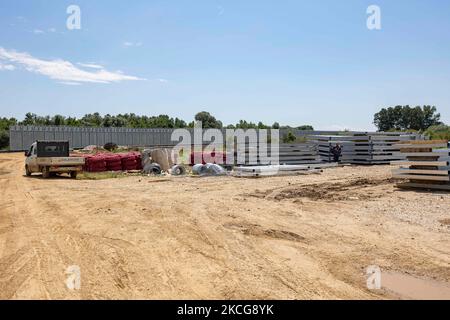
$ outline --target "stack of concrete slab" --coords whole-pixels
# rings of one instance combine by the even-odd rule
[[[317,144],[309,142],[293,144],[280,144],[279,149],[279,163],[282,164],[292,165],[314,163],[321,162]]]
[[[310,141],[309,142],[288,144],[280,144],[276,150],[278,154],[278,163],[288,165],[298,165],[303,164],[318,163],[322,162],[319,153],[317,143]],[[237,163],[244,165],[252,164],[255,165],[266,164],[261,157],[262,154],[272,157],[271,150],[271,145],[268,145],[266,152],[263,152],[259,146],[246,144],[247,145],[238,145],[237,153],[242,152],[246,157],[245,163]],[[252,156],[253,154],[253,159],[256,159],[256,163],[251,163]]]
[[[450,151],[448,141],[442,140],[430,140],[426,141],[412,141],[395,145],[401,150],[400,152],[405,156],[406,160],[398,161],[393,161],[391,164],[399,166],[398,169],[393,170],[393,177],[398,179],[407,180],[397,184],[398,187],[405,188],[418,188],[429,189],[450,190],[450,168],[449,164],[450,160]]]
[[[342,156],[340,160],[344,163],[361,164],[388,164],[392,161],[405,159],[405,157],[396,146],[399,142],[415,140],[419,138],[416,134],[393,133],[379,132],[381,133],[355,133],[351,135],[335,136],[312,136],[309,138],[317,142],[320,156],[323,161],[329,162],[333,161],[333,156],[330,149],[339,143],[342,148]]]
[[[331,148],[338,144],[342,147],[342,153],[341,162],[346,163],[350,163],[353,158],[355,151],[353,140],[353,136],[341,135],[328,136],[320,135],[316,135],[308,137],[317,144],[319,156],[322,161],[329,162],[333,162],[333,156],[331,152]]]
[[[392,161],[405,159],[405,156],[400,151],[396,145],[400,142],[412,141],[417,139],[419,137],[414,134],[408,134],[393,132],[395,133],[385,132],[378,133],[373,133],[361,135],[363,139],[359,144],[367,148],[367,153],[363,155],[356,155],[351,163],[360,164],[388,164]],[[358,135],[354,136],[358,138]]]

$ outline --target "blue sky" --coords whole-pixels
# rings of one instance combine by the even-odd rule
[[[150,115],[165,114],[191,120],[196,112],[206,110],[227,124],[243,119],[271,124],[275,121],[291,125],[311,124],[318,129],[347,129],[362,130],[372,129],[373,114],[382,107],[404,104],[417,105],[429,104],[437,106],[444,122],[450,123],[450,1],[421,1],[409,0],[381,1],[377,0],[261,1],[200,0],[192,1],[110,1],[0,0],[0,116],[23,118],[26,112],[79,116],[94,111],[113,114],[131,112]],[[366,26],[366,9],[373,3],[381,8],[381,30],[368,30]],[[81,8],[81,30],[68,30],[66,8],[73,3]]]

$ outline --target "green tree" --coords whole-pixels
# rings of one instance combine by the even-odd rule
[[[186,122],[184,120],[177,118],[175,118],[174,123],[174,128],[186,128],[187,126]]]
[[[36,123],[36,121],[37,115],[33,113],[27,112],[24,119],[20,124],[23,125],[35,125]]]
[[[245,129],[243,130],[251,129],[255,129],[259,127],[254,123],[250,122],[248,122],[245,120],[239,120],[239,124],[238,122],[235,126],[236,129]]]
[[[432,106],[422,106],[424,107],[417,106],[412,108],[408,105],[404,106],[398,106],[386,108],[382,108],[379,112],[374,115],[374,123],[377,127],[379,131],[400,130],[412,130],[423,131],[432,126],[441,124],[440,119],[440,115],[437,111],[436,107]]]
[[[314,130],[313,126],[309,125],[304,125],[297,127],[298,130],[307,131],[314,131]]]
[[[52,121],[52,125],[58,126],[62,126],[65,125],[65,121],[66,121],[65,117],[61,115],[56,115],[52,118],[51,123]]]
[[[197,121],[201,121],[202,123],[203,128],[214,128],[221,129],[223,126],[221,121],[219,121],[213,116],[208,112],[204,111],[200,112],[195,115],[195,120]]]
[[[68,117],[65,122],[65,125],[70,126],[80,126],[80,121],[77,119],[73,117]]]
[[[17,120],[14,118],[0,118],[0,130],[9,130],[9,127],[17,124]]]
[[[108,114],[107,114],[103,117],[102,122],[102,127],[113,127],[114,121],[114,117]]]
[[[440,120],[440,114],[435,112],[437,111],[437,110],[435,106],[425,105],[427,106],[423,106],[422,113],[423,111],[423,126],[426,128],[437,125],[442,124]]]
[[[284,135],[283,136],[282,140],[284,144],[285,143],[291,143],[296,141],[297,139],[297,138],[294,133],[290,130]]]
[[[8,131],[4,130],[0,130],[0,150],[7,148],[9,145],[9,135]]]
[[[17,120],[14,118],[0,118],[0,149],[4,149],[8,147],[9,145],[9,130],[10,126],[15,125],[17,124]]]
[[[262,122],[260,122],[262,121],[258,122],[257,128],[260,129],[269,129],[270,127],[266,125]]]
[[[102,125],[103,119],[99,113],[97,112],[93,114],[87,114],[82,117],[80,121],[81,126],[92,127],[99,127]]]

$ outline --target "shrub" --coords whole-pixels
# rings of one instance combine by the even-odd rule
[[[110,143],[106,143],[103,148],[106,150],[111,152],[116,150],[118,147],[116,143],[108,142]]]
[[[441,140],[450,140],[450,126],[444,125],[436,125],[430,127],[425,131],[425,135],[429,137],[430,139]]]
[[[283,136],[283,143],[291,143],[296,141],[297,139],[297,137],[291,132],[293,131],[288,131],[288,133]]]
[[[9,135],[8,131],[4,130],[0,130],[0,150],[3,149],[5,149],[9,147]]]

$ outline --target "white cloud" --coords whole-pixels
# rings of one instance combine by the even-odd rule
[[[28,71],[43,75],[55,80],[59,80],[60,82],[85,83],[109,83],[125,81],[140,80],[146,80],[134,76],[130,76],[119,72],[111,72],[102,68],[94,71],[89,71],[81,69],[72,64],[71,62],[60,59],[54,60],[44,60],[36,58],[27,53],[22,53],[11,50],[7,50],[1,47],[0,48],[0,60],[4,60],[11,64],[24,67]]]
[[[3,70],[12,71],[16,69],[17,68],[13,65],[7,64],[6,65],[0,64],[0,71]]]
[[[104,67],[100,65],[92,63],[77,63],[78,65],[86,68],[99,69],[104,69]]]
[[[76,82],[66,82],[62,81],[64,82],[58,82],[61,84],[75,86],[77,86],[82,85],[80,83]]]
[[[162,83],[166,83],[169,81],[167,79],[163,79],[161,78],[157,80]]]
[[[45,31],[41,29],[34,29],[32,32],[35,34],[45,34],[47,32],[51,33],[55,33],[57,32],[56,28],[50,28]]]
[[[123,46],[126,47],[138,47],[142,46],[143,43],[141,42],[133,42],[125,41],[124,43],[123,41]]]

